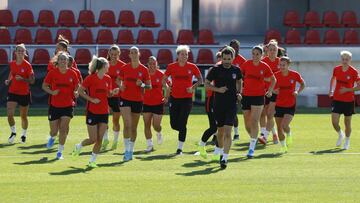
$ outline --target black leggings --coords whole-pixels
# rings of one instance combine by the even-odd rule
[[[211,136],[217,132],[217,127],[214,112],[214,108],[213,101],[214,97],[212,95],[211,97],[207,97],[205,101],[205,110],[206,110],[209,122],[209,128],[206,130],[204,132],[202,136],[201,140],[206,143]]]
[[[186,127],[188,118],[192,108],[192,98],[181,98],[177,99],[177,98],[170,97],[169,107],[170,117],[170,122],[172,129],[173,129],[179,132],[178,139],[179,141],[184,142],[185,142],[186,138],[187,129]]]

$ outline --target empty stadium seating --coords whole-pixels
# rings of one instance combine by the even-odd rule
[[[80,26],[87,27],[95,27],[99,25],[96,23],[95,22],[95,18],[94,13],[90,10],[81,10],[79,13],[78,23]]]
[[[299,30],[288,30],[285,37],[285,43],[288,44],[301,44],[301,34]]]
[[[103,10],[100,12],[100,16],[99,19],[98,24],[106,27],[116,27],[119,25],[116,22],[115,15],[113,11],[111,10]]]
[[[31,10],[20,10],[18,13],[17,24],[20,26],[28,27],[32,27],[36,26],[34,19],[34,16]]]
[[[160,49],[157,54],[157,58],[158,64],[168,64],[173,62],[173,57],[172,52],[168,49]]]
[[[7,52],[5,51],[7,50],[1,49],[0,50],[0,64],[8,64],[9,61]]]
[[[35,40],[34,40],[36,44],[52,44],[53,42],[53,38],[51,33],[50,30],[46,29],[38,29],[36,33]]]
[[[160,24],[155,22],[155,16],[153,12],[148,10],[144,10],[140,12],[140,14],[138,23],[140,26],[147,27],[160,27]]]
[[[133,34],[131,30],[119,30],[118,33],[117,41],[115,41],[119,44],[133,44],[135,42]]]
[[[14,21],[13,14],[11,10],[0,10],[0,26],[6,26],[6,27],[10,26],[14,26],[17,24]]]
[[[264,43],[266,44],[272,39],[274,39],[278,41],[278,43],[282,43],[281,37],[281,33],[277,30],[273,29],[271,29],[267,31],[265,37]]]
[[[174,39],[173,34],[171,30],[160,30],[158,33],[157,44],[174,44]]]
[[[54,13],[50,10],[41,10],[39,13],[38,21],[37,22],[39,26],[48,27],[55,27],[58,25],[55,22],[55,18]]]
[[[96,42],[98,44],[113,44],[114,42],[114,38],[111,30],[106,29],[102,29],[98,31]]]
[[[77,49],[75,55],[75,60],[77,64],[88,64],[91,60],[92,56],[89,50],[88,49],[80,48],[82,49]]]
[[[34,64],[48,64],[48,63],[50,60],[50,56],[47,49],[36,49],[34,52],[32,62]]]
[[[0,29],[0,44],[11,44],[11,37],[10,33],[8,29]]]
[[[208,29],[201,29],[203,30],[199,30],[198,43],[199,44],[203,45],[210,44],[215,44],[215,42],[212,31]]]
[[[20,28],[22,29],[17,29],[16,32],[14,40],[14,43],[17,44],[23,43],[28,44],[32,44],[32,36],[30,30],[25,28]]]
[[[194,44],[194,35],[192,31],[193,30],[187,30],[183,29],[179,31],[177,41],[178,44],[187,44],[189,45]]]
[[[200,64],[214,64],[214,55],[210,49],[200,49],[198,52],[197,59],[197,63]]]
[[[294,10],[291,10],[286,12],[283,20],[283,24],[286,26],[299,28],[300,27],[304,27],[304,26],[301,22],[300,16],[298,12]]]
[[[75,21],[75,16],[73,12],[74,11],[68,10],[61,10],[59,14],[58,20],[58,24],[59,26],[68,27],[78,27],[78,25]]]
[[[136,27],[140,26],[136,23],[134,13],[130,10],[124,10],[120,11],[118,23],[120,26],[127,27]]]
[[[139,30],[138,34],[137,43],[138,44],[154,44],[155,41],[154,38],[152,31],[148,30]]]
[[[80,29],[77,34],[77,36],[75,42],[75,43],[80,44],[93,44],[93,36],[91,30],[87,29]]]

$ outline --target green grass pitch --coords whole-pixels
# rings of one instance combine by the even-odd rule
[[[156,151],[150,154],[142,154],[146,146],[143,131],[143,121],[140,122],[135,150],[137,152],[133,161],[122,163],[123,142],[121,138],[119,148],[115,151],[107,151],[99,156],[97,162],[100,167],[92,170],[86,168],[91,147],[85,147],[80,157],[73,159],[70,154],[74,145],[87,136],[85,121],[83,116],[75,116],[71,123],[69,136],[65,147],[64,160],[55,160],[57,145],[50,151],[45,148],[49,128],[46,116],[30,116],[29,121],[28,140],[26,144],[19,144],[21,128],[19,118],[16,118],[18,134],[15,145],[8,145],[9,128],[5,116],[0,117],[0,202],[140,202],[358,202],[360,198],[360,118],[356,114],[353,118],[353,128],[350,151],[343,151],[334,147],[338,135],[332,129],[329,114],[297,114],[292,123],[292,133],[294,137],[294,143],[287,154],[280,156],[277,153],[281,147],[269,143],[265,148],[258,144],[254,159],[248,161],[245,157],[248,147],[249,136],[244,132],[242,115],[239,115],[240,123],[240,141],[233,143],[227,170],[220,170],[219,164],[193,155],[196,151],[195,143],[198,142],[203,132],[208,126],[207,116],[203,115],[191,115],[188,124],[188,134],[183,156],[173,156],[177,146],[177,134],[169,127],[169,117],[165,115],[163,121],[163,133],[165,137],[163,145],[159,146],[154,142]],[[209,154],[213,147],[208,145]]]

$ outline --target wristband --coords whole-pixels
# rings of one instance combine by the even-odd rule
[[[143,83],[139,86],[142,88],[144,88],[146,86],[145,83]]]

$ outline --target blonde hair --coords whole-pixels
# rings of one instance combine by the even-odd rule
[[[70,57],[68,53],[64,51],[61,51],[57,53],[51,60],[52,63],[56,66],[58,66],[59,62],[60,55],[61,56],[63,56],[67,59],[65,60],[69,60],[69,56]]]
[[[186,51],[188,54],[190,51],[190,47],[187,45],[179,45],[176,50],[176,54],[178,54],[183,51]]]
[[[350,51],[344,50],[340,52],[340,55],[341,57],[345,55],[349,56],[351,58],[352,57],[352,53]]]
[[[98,57],[94,55],[90,63],[89,64],[89,74],[93,74],[97,72],[102,69],[102,68],[107,66],[108,68],[109,64],[109,63],[107,59],[103,57]]]
[[[115,50],[116,52],[117,50],[119,54],[119,56],[121,52],[119,51],[121,51],[119,46],[115,44],[114,44],[109,48],[107,56],[107,60],[110,60],[110,51]]]
[[[131,46],[129,50],[131,51],[132,50],[136,50],[138,54],[139,53],[140,54],[139,48],[135,46],[132,46],[132,48]]]

